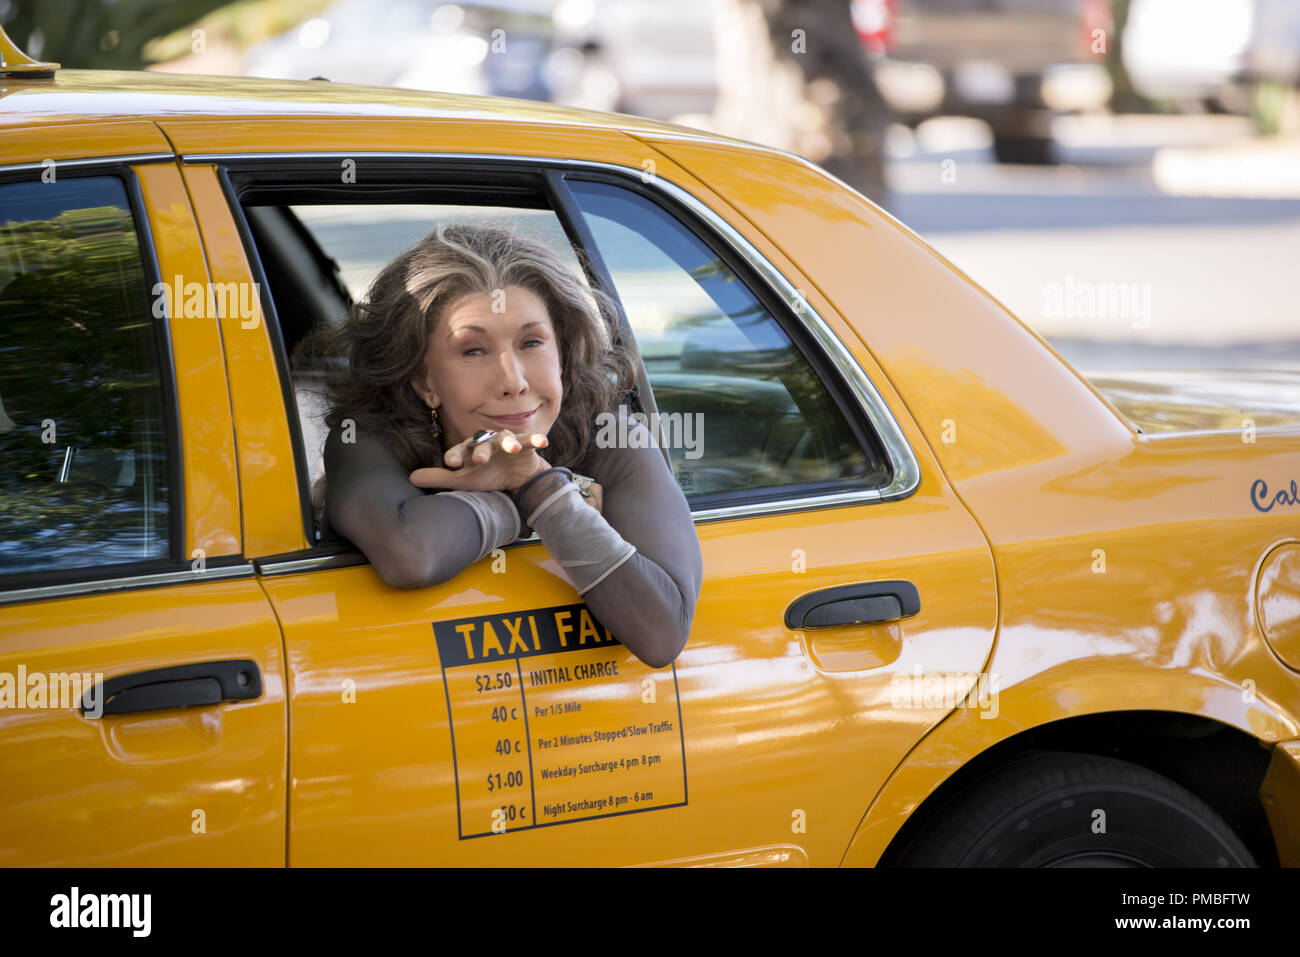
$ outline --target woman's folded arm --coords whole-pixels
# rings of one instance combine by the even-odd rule
[[[533,526],[597,619],[639,658],[653,667],[664,667],[675,659],[687,642],[702,581],[702,556],[687,502],[657,447],[598,450],[587,469],[604,488],[603,515],[582,501],[575,485],[560,473],[545,477],[526,490],[519,503],[524,520]]]
[[[484,556],[519,537],[521,512],[531,523],[597,619],[639,658],[657,669],[673,662],[687,642],[702,581],[702,556],[687,502],[657,447],[597,450],[587,468],[604,489],[603,514],[588,505],[563,473],[553,473],[532,484],[518,504],[502,492],[442,492],[431,495],[409,482],[409,473],[386,443],[374,436],[358,432],[354,443],[344,444],[333,429],[325,442],[326,509],[331,526],[365,554],[383,581],[397,588],[424,588],[447,581]]]
[[[409,473],[386,442],[366,433],[357,432],[353,443],[343,443],[337,430],[332,429],[325,444],[326,508],[331,527],[358,547],[369,559],[377,574],[391,587],[422,588],[445,582],[497,547],[514,540],[518,534],[518,515],[510,499],[501,492],[445,492],[431,495],[409,482]]]

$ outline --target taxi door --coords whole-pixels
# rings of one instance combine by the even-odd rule
[[[0,371],[0,652],[0,866],[282,866],[285,860],[286,720],[281,635],[270,605],[243,553],[234,444],[220,329],[196,297],[191,311],[158,287],[203,290],[208,279],[190,204],[170,147],[153,123],[42,124],[39,143],[8,132],[1,143],[0,185],[0,312],[5,359]],[[87,143],[102,153],[88,160]]]
[[[637,283],[669,300],[668,273],[687,304],[703,300],[683,284],[721,274],[711,258],[735,268],[726,290],[745,288],[798,337],[809,375],[834,383],[835,408],[882,431],[892,461],[882,488],[828,498],[803,491],[740,495],[747,503],[729,505],[727,481],[748,466],[744,450],[727,449],[728,426],[710,432],[722,452],[708,463],[668,450],[676,473],[694,504],[706,575],[689,643],[673,666],[649,670],[592,619],[541,543],[516,543],[439,586],[415,590],[390,589],[357,553],[309,541],[305,482],[297,478],[298,414],[274,320],[225,339],[249,548],[284,628],[292,712],[289,860],[295,865],[370,864],[402,865],[837,864],[878,788],[911,747],[971,693],[991,649],[996,618],[992,558],[977,525],[953,493],[898,397],[828,303],[795,287],[811,288],[768,244],[758,251],[735,227],[671,184],[693,181],[665,159],[657,182],[642,175],[643,148],[616,134],[573,130],[569,153],[624,167],[612,186],[635,194],[704,242],[702,268],[665,221],[643,232],[666,272],[620,258],[636,237],[616,236],[574,159],[552,165],[563,212],[628,310]],[[218,281],[255,282],[241,211],[213,161],[200,155],[184,167],[213,274]],[[678,349],[653,360],[678,364],[649,375],[660,408],[701,388],[709,376],[682,365],[680,343],[640,341],[655,328],[633,322],[649,369],[648,346]],[[485,143],[465,124],[405,129],[399,149],[485,153]],[[281,124],[257,127],[261,149],[331,148],[352,134],[346,122],[327,132]],[[167,128],[181,151],[213,152],[209,133],[174,121]],[[552,150],[547,132],[520,127],[510,138],[515,155]],[[747,397],[793,418],[766,383],[744,378]],[[724,364],[736,332],[717,326],[721,338],[694,351]],[[747,316],[750,304],[706,289],[726,318]],[[792,311],[798,301],[810,309],[806,322]],[[728,412],[715,398],[710,415]]]

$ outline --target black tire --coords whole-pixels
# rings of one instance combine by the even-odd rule
[[[1051,137],[1014,136],[995,133],[993,144],[994,153],[998,162],[1008,164],[1049,165],[1055,163],[1055,150]]]
[[[1218,814],[1184,787],[1143,767],[1105,756],[1041,751],[997,769],[960,792],[916,836],[897,862],[903,867],[1256,867],[1253,856]],[[1094,833],[1098,809],[1104,812],[1105,833]]]

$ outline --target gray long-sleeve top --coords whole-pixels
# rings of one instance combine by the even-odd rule
[[[548,550],[564,569],[597,620],[642,661],[657,669],[673,662],[687,641],[702,582],[702,556],[689,507],[660,450],[649,445],[649,431],[633,422],[628,431],[644,430],[647,448],[594,448],[580,470],[603,485],[603,511],[599,514],[579,497],[576,486],[560,473],[544,476],[527,489],[517,506],[505,492],[437,492],[411,484],[408,472],[389,446],[379,437],[358,431],[355,443],[344,444],[332,428],[324,447],[326,482],[323,525],[357,545],[387,585],[417,589],[445,582],[482,557],[517,538],[523,520],[533,516],[533,525]]]

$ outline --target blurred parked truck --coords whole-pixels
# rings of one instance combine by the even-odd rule
[[[934,115],[964,115],[983,119],[992,127],[994,151],[1000,162],[1043,163],[1053,162],[1051,119],[1056,112],[1102,108],[1108,100],[1112,88],[1104,66],[1113,40],[1110,0],[853,0],[854,22],[867,50],[878,54],[874,73],[882,95],[903,121],[912,126]]]

